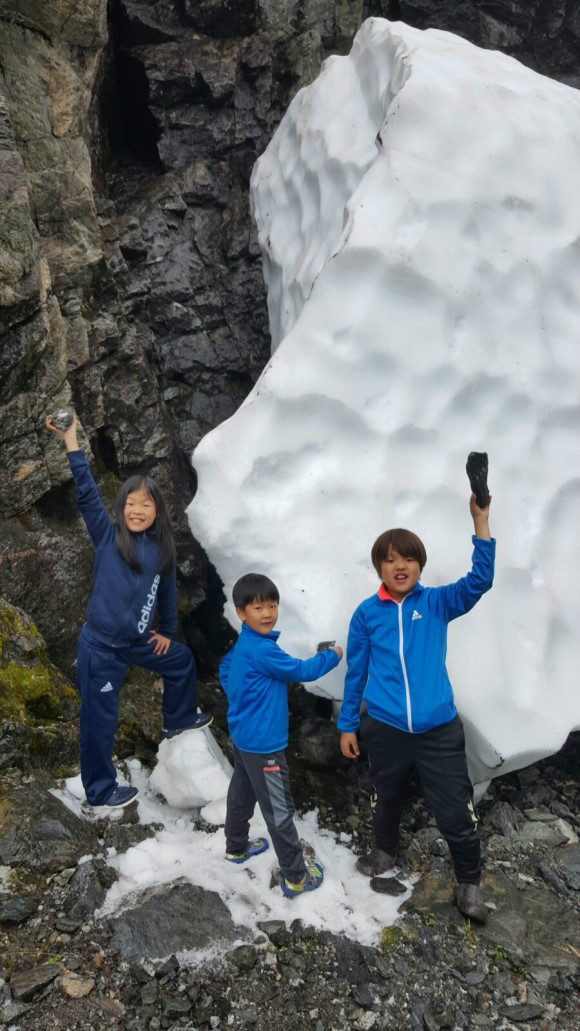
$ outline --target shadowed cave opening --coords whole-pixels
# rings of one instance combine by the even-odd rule
[[[119,1],[115,0],[109,11],[109,29],[111,41],[109,134],[110,154],[113,166],[141,166],[152,175],[161,173],[163,169],[157,146],[160,135],[160,130],[149,108],[149,88],[143,64],[132,55],[130,47],[137,42],[141,43],[160,42],[164,37],[161,32],[153,38],[135,40],[132,36],[133,30],[126,13]]]

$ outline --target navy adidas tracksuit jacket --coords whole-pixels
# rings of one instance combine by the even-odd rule
[[[381,722],[411,733],[422,733],[452,720],[456,715],[452,689],[445,664],[447,645],[447,623],[468,612],[492,585],[494,572],[495,542],[473,536],[472,571],[455,583],[428,589],[418,583],[400,604],[391,599],[382,600],[379,592],[362,602],[354,612],[350,625],[347,646],[347,671],[345,679],[344,698],[337,724],[341,732],[354,732],[360,724],[360,707],[363,696],[370,716]]]
[[[87,607],[86,624],[95,639],[111,647],[127,646],[148,638],[157,604],[159,605],[159,633],[169,637],[174,636],[177,628],[175,570],[161,578],[158,573],[159,559],[154,529],[133,535],[142,572],[135,574],[118,554],[115,541],[115,527],[103,504],[84,453],[77,451],[67,453],[77,491],[77,503],[96,550],[94,587]]]
[[[118,714],[119,692],[128,667],[138,666],[154,671],[163,677],[163,729],[174,730],[189,725],[197,715],[196,679],[193,655],[187,647],[173,640],[166,655],[156,655],[149,641],[156,609],[159,610],[158,633],[171,638],[177,630],[175,566],[167,575],[159,575],[159,557],[154,528],[134,536],[141,573],[134,573],[117,552],[114,526],[103,504],[84,453],[77,451],[67,453],[77,490],[78,506],[95,547],[95,580],[77,650],[77,683],[81,698],[80,741],[81,774],[88,801],[94,805],[104,804],[117,785],[112,757]]]

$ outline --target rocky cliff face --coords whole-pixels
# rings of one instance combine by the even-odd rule
[[[55,661],[68,670],[90,583],[91,553],[74,510],[67,465],[58,443],[43,430],[43,415],[58,403],[74,400],[105,495],[113,494],[117,480],[142,469],[157,477],[171,501],[177,529],[184,627],[196,649],[219,643],[220,584],[187,529],[182,513],[196,486],[188,456],[201,436],[235,411],[268,360],[269,338],[260,258],[248,210],[247,185],[253,162],[266,145],[296,89],[313,78],[327,54],[346,50],[363,17],[374,14],[455,31],[482,45],[504,49],[541,70],[573,82],[578,74],[580,19],[576,4],[559,2],[454,4],[425,0],[399,2],[371,0],[111,0],[87,0],[82,6],[71,0],[0,0],[0,330],[3,336],[0,394],[0,566],[5,596],[33,616]]]

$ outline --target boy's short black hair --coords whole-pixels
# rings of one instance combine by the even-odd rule
[[[374,542],[371,552],[371,561],[379,577],[381,577],[381,563],[387,559],[390,547],[404,558],[414,558],[419,564],[421,572],[427,562],[427,556],[424,544],[416,534],[409,530],[401,528],[395,528],[383,532]]]
[[[233,602],[236,609],[244,609],[247,605],[256,600],[261,601],[272,601],[279,602],[280,598],[278,589],[271,579],[262,574],[254,573],[244,574],[235,584],[232,593]]]

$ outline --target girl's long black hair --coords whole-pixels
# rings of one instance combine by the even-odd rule
[[[154,501],[156,508],[156,519],[153,525],[159,554],[159,571],[162,576],[172,570],[176,557],[175,545],[169,513],[161,492],[155,480],[148,476],[134,475],[126,480],[119,489],[115,500],[114,511],[114,519],[116,526],[116,547],[121,557],[134,573],[140,573],[142,569],[137,557],[133,535],[126,526],[124,512],[128,495],[144,488]]]

